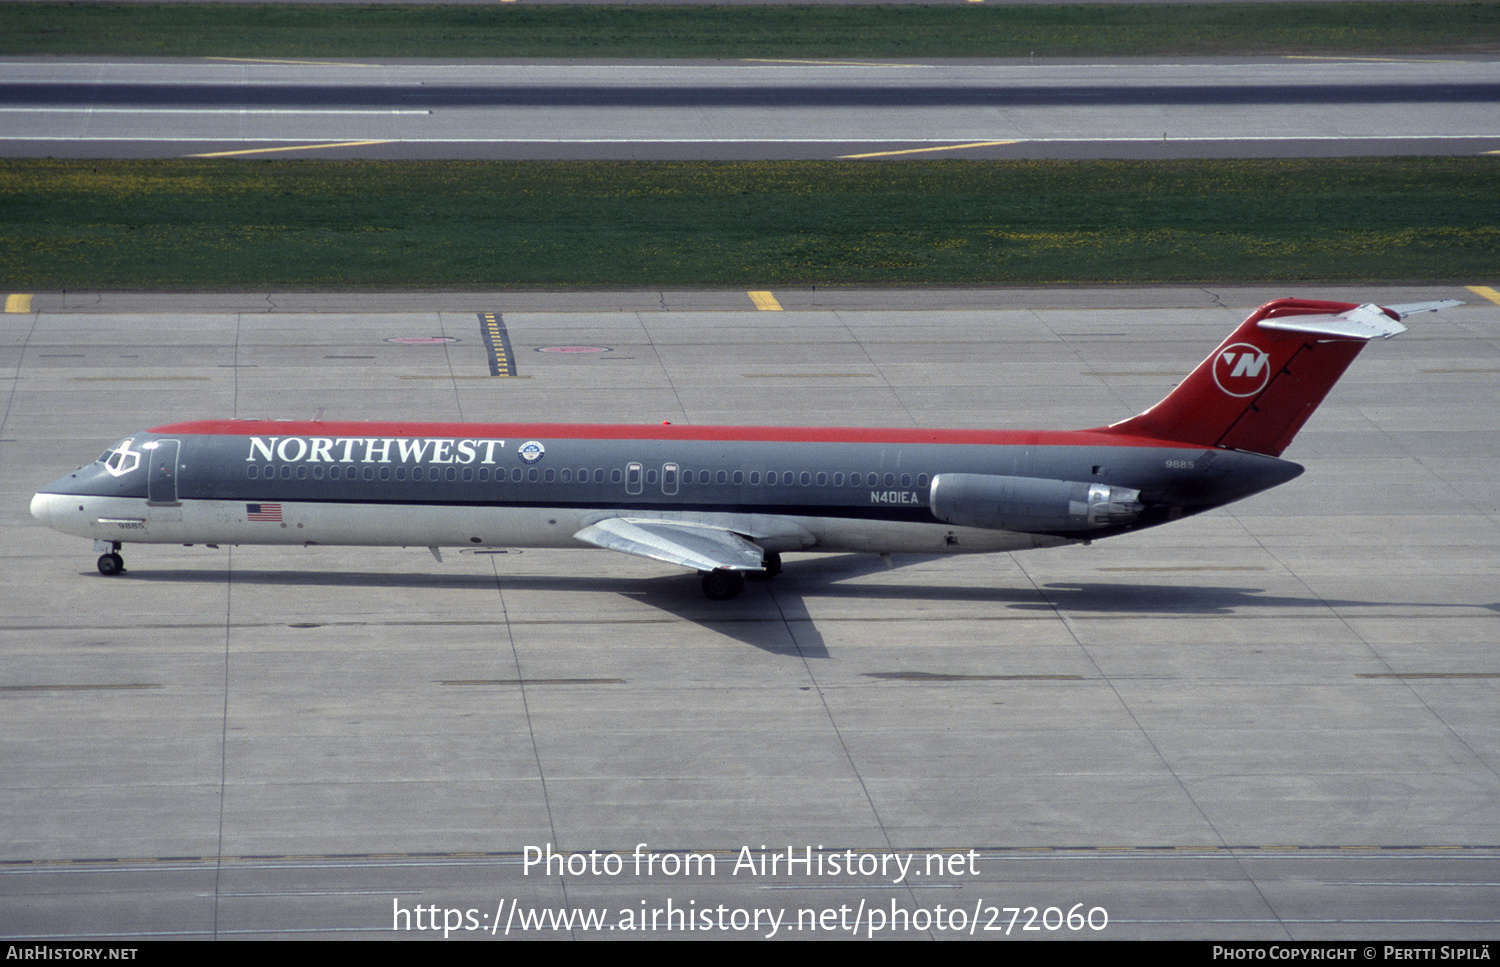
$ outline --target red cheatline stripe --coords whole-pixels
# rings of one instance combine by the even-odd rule
[[[902,428],[848,428],[577,424],[516,424],[300,421],[205,420],[164,425],[148,431],[155,434],[284,437],[360,437],[488,439],[601,440],[928,444],[1062,446],[1157,446],[1203,448],[1186,444],[1086,430],[1078,431],[934,430]]]

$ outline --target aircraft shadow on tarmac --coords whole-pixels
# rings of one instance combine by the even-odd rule
[[[1262,588],[1209,585],[1167,585],[1109,582],[1056,582],[1035,588],[1012,578],[1012,584],[981,587],[911,583],[887,584],[858,583],[859,578],[889,570],[881,558],[865,554],[847,554],[788,561],[781,575],[770,582],[748,584],[746,593],[732,602],[709,602],[697,594],[697,577],[690,573],[643,578],[500,574],[496,576],[465,574],[236,569],[129,570],[111,580],[190,584],[231,582],[253,586],[381,588],[413,590],[528,591],[560,594],[584,592],[617,594],[769,653],[815,658],[831,657],[806,600],[812,598],[894,602],[992,603],[1008,609],[1059,614],[1099,614],[1226,616],[1245,609],[1438,608],[1481,607],[1500,612],[1500,604],[1355,600],[1267,594]],[[932,561],[940,557],[908,555],[895,558],[897,568]]]

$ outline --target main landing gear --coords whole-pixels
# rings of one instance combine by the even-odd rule
[[[123,559],[119,552],[122,545],[118,542],[109,542],[97,541],[94,549],[106,551],[97,560],[96,565],[100,574],[106,576],[113,576],[125,571]]]
[[[743,592],[746,580],[759,581],[767,581],[781,571],[781,561],[778,553],[769,552],[764,555],[761,571],[742,571],[724,568],[701,572],[703,593],[708,599],[719,601],[733,599]]]
[[[781,572],[782,566],[779,554],[775,552],[766,552],[763,557],[762,566],[764,570],[745,572],[748,580],[764,582],[769,580]]]
[[[745,578],[742,571],[721,568],[702,573],[702,589],[705,596],[711,600],[720,601],[733,599],[743,592],[745,584]]]

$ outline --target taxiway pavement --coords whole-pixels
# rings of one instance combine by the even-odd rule
[[[777,159],[1302,157],[1395,154],[1464,154],[1500,150],[1494,57],[1454,56],[1395,58],[1258,57],[1019,62],[827,62],[765,59],[722,62],[462,62],[442,63],[8,58],[0,61],[0,157],[230,157],[713,160]]]
[[[0,931],[6,938],[381,937],[437,919],[469,937],[530,911],[599,911],[615,929],[547,926],[528,935],[615,936],[626,913],[706,935],[765,935],[742,911],[781,911],[794,937],[853,932],[944,937],[1010,924],[1009,907],[1037,907],[1046,935],[1167,938],[1494,938],[1500,930],[1500,506],[1500,305],[1463,289],[1227,289],[772,293],[782,310],[757,311],[745,292],[681,293],[126,296],[44,292],[0,317],[0,587],[0,771]],[[1309,467],[1294,483],[1204,517],[1082,548],[882,565],[867,556],[790,556],[784,574],[727,604],[702,600],[693,574],[601,551],[429,555],[422,549],[126,547],[127,574],[100,578],[87,543],[48,531],[26,515],[31,491],[138,428],[198,416],[797,423],[1073,428],[1124,418],[1155,401],[1263,298],[1288,294],[1400,301],[1462,297],[1469,306],[1416,318],[1410,333],[1368,347],[1285,456]],[[490,378],[477,310],[502,313],[522,378]],[[619,854],[620,870],[534,868],[524,861],[547,844],[564,853]],[[829,871],[833,856],[916,861],[917,875]],[[762,874],[735,864],[811,849],[821,865]],[[1107,927],[1051,925],[1077,905]]]

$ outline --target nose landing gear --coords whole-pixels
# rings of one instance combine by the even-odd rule
[[[123,559],[119,552],[121,545],[117,541],[107,545],[97,541],[95,549],[99,550],[108,547],[106,553],[101,554],[96,563],[97,568],[100,574],[106,576],[113,576],[125,571]]]

